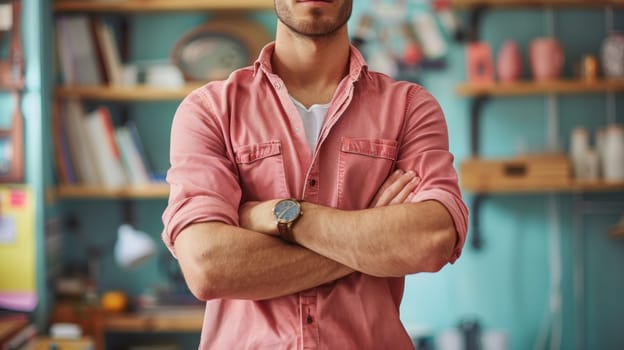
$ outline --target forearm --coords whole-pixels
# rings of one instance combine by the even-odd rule
[[[220,223],[204,223],[191,226],[179,235],[175,243],[176,254],[188,285],[195,296],[203,300],[219,298],[261,300],[290,294],[331,282],[352,272],[350,268],[300,246],[288,244],[277,238]]]
[[[437,271],[447,263],[452,254],[456,239],[456,234],[452,219],[446,208],[436,201],[428,201],[420,203],[408,203],[356,211],[343,211],[303,202],[303,215],[294,227],[294,236],[298,244],[358,271],[377,276],[402,276],[413,273]]]

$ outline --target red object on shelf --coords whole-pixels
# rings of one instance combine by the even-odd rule
[[[483,42],[474,42],[467,45],[466,49],[468,81],[472,83],[494,83],[494,67],[490,44]]]
[[[511,82],[516,81],[521,77],[522,71],[522,59],[520,49],[514,40],[507,40],[500,49],[497,60],[497,75],[499,80],[503,82]]]
[[[556,38],[550,37],[533,39],[530,44],[530,51],[529,55],[530,59],[533,78],[538,81],[551,80],[559,78],[561,76],[564,60],[564,56],[563,51],[559,42]]]

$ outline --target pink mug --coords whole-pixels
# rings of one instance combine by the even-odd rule
[[[556,38],[550,37],[545,37],[532,40],[530,44],[530,60],[532,73],[535,80],[539,81],[556,79],[560,77],[562,71],[564,60],[564,55],[561,46]]]

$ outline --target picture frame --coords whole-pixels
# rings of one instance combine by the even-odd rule
[[[230,18],[214,19],[188,32],[178,40],[171,53],[172,62],[180,69],[186,81],[207,81],[225,79],[232,71],[252,64],[264,45],[271,41],[270,35],[262,25],[247,19],[234,17]]]

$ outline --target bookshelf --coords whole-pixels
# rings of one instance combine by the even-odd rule
[[[624,0],[451,0],[451,6],[458,8],[471,8],[484,6],[488,7],[505,8],[534,7],[598,7],[613,6],[620,7],[624,6]]]
[[[52,79],[58,81],[51,92],[52,118],[49,133],[54,140],[57,183],[47,193],[49,202],[57,202],[80,221],[110,205],[121,212],[124,222],[150,233],[155,230],[148,225],[157,225],[169,193],[169,184],[160,181],[165,163],[147,173],[146,181],[129,181],[113,186],[107,186],[101,171],[94,181],[78,176],[79,171],[89,167],[59,166],[72,163],[80,152],[103,158],[94,149],[116,143],[123,161],[123,141],[115,132],[130,125],[135,126],[125,144],[144,136],[140,142],[144,147],[140,157],[145,165],[154,165],[168,158],[167,146],[170,120],[177,104],[193,91],[209,81],[187,82],[180,88],[161,88],[148,85],[146,65],[171,62],[170,55],[178,39],[192,30],[181,24],[187,16],[192,23],[205,21],[204,12],[222,11],[215,16],[236,16],[246,12],[269,10],[273,8],[273,0],[236,0],[224,1],[202,0],[105,0],[99,1],[57,0],[50,3],[53,20],[50,26],[56,47],[54,53],[58,59],[58,76]],[[183,312],[172,304],[172,309],[159,313],[147,312],[107,315],[100,319],[100,335],[95,340],[95,350],[105,349],[103,332],[118,333],[134,333],[157,332],[171,333],[172,344],[176,342],[178,333],[200,333],[203,320],[203,309],[192,312]],[[83,138],[89,139],[88,147],[66,147],[82,133],[73,131],[73,138],[68,136],[77,123],[71,121],[83,119],[88,123],[92,114],[101,108],[107,109],[110,115],[101,134],[106,133],[108,142],[91,142],[99,134],[87,125],[76,129],[88,131]],[[180,283],[173,271],[166,271],[164,275],[152,272],[140,280],[130,282],[148,290],[163,284],[177,288]],[[110,235],[121,222],[106,222],[106,216],[97,215],[101,221],[90,222],[89,238]],[[127,63],[138,66],[137,85],[125,86],[120,74]],[[89,57],[74,60],[80,53],[78,48],[85,42],[93,46]],[[140,49],[140,54],[132,53],[131,48],[140,48],[144,39],[160,47],[153,50]],[[87,72],[100,71],[100,79],[85,80],[84,67]],[[76,19],[81,19],[82,30],[76,30]],[[177,27],[161,26],[161,23],[173,23]],[[97,287],[107,289],[106,281]],[[125,175],[132,173],[127,166]],[[169,47],[169,54],[161,52]],[[63,156],[71,161],[62,162]],[[98,169],[107,169],[99,164]],[[176,16],[184,17],[181,22]],[[76,62],[86,64],[80,67]]]
[[[593,81],[571,80],[561,80],[542,82],[529,81],[525,81],[506,83],[497,82],[489,84],[479,84],[463,83],[457,86],[456,90],[458,94],[469,97],[484,96],[520,96],[533,95],[556,94],[582,94],[595,93],[624,92],[624,80],[599,80]]]
[[[54,127],[57,170],[59,177],[59,184],[53,192],[60,199],[113,199],[168,198],[167,184],[146,182],[147,177],[141,176],[143,180],[131,181],[123,186],[97,186],[97,182],[111,177],[102,174],[102,170],[112,168],[96,164],[100,170],[98,176],[86,177],[85,170],[90,166],[80,165],[75,161],[76,153],[96,150],[96,157],[88,157],[96,160],[103,158],[101,154],[102,142],[97,146],[84,147],[84,142],[73,149],[66,145],[73,145],[78,137],[72,126],[79,117],[65,117],[69,113],[80,114],[77,107],[67,107],[68,103],[90,102],[91,109],[94,103],[106,106],[111,103],[124,106],[147,102],[179,102],[190,93],[207,82],[188,82],[179,88],[160,88],[142,84],[124,87],[119,80],[123,54],[121,49],[129,46],[127,31],[134,14],[149,12],[173,15],[180,12],[215,11],[225,10],[229,13],[273,9],[273,0],[243,0],[221,1],[191,0],[174,1],[164,0],[99,0],[91,1],[69,0],[58,0],[53,2],[52,10],[58,19],[54,29],[61,40],[57,40],[61,75],[65,84],[59,84],[54,88],[53,97],[56,107],[54,113]],[[91,56],[85,58],[72,50],[80,41],[92,45]],[[122,31],[116,31],[104,18],[121,17]],[[112,151],[121,155],[124,167],[129,167],[119,140],[119,151]],[[91,131],[86,138],[90,141],[100,133]],[[144,152],[140,154],[145,166],[149,165]],[[82,114],[88,118],[91,111],[83,109]],[[124,115],[121,120],[132,120],[132,115]],[[140,139],[135,129],[132,140]],[[119,118],[113,115],[112,124]],[[115,139],[117,135],[112,135],[108,139]],[[85,35],[75,33],[92,32]],[[76,127],[82,131],[86,127]],[[127,170],[128,178],[131,171]],[[98,70],[100,74],[92,73]],[[57,121],[64,118],[68,120]]]
[[[475,194],[521,194],[558,193],[601,192],[624,191],[624,182],[584,181],[571,181],[567,184],[557,185],[556,186],[538,183],[524,186],[498,186],[494,185],[474,186],[462,186],[463,189]]]
[[[114,189],[109,189],[97,186],[67,185],[61,185],[57,187],[56,193],[56,197],[62,199],[86,199],[90,198],[111,199],[167,199],[169,192],[169,186],[165,183],[161,183],[144,186],[131,186]]]
[[[57,98],[75,98],[84,100],[97,101],[129,102],[172,101],[180,100],[194,90],[202,86],[204,83],[187,83],[184,87],[175,89],[157,88],[146,86],[125,87],[105,86],[107,85],[97,86],[58,86],[55,90],[55,94]]]
[[[253,11],[254,10],[271,10],[273,7],[273,1],[269,0],[236,0],[220,1],[198,0],[152,0],[148,1],[140,0],[108,0],[92,1],[70,0],[56,0],[53,7],[55,12],[60,13],[83,12],[90,12],[101,13],[106,12],[119,13],[162,12],[212,11],[223,10]]]

